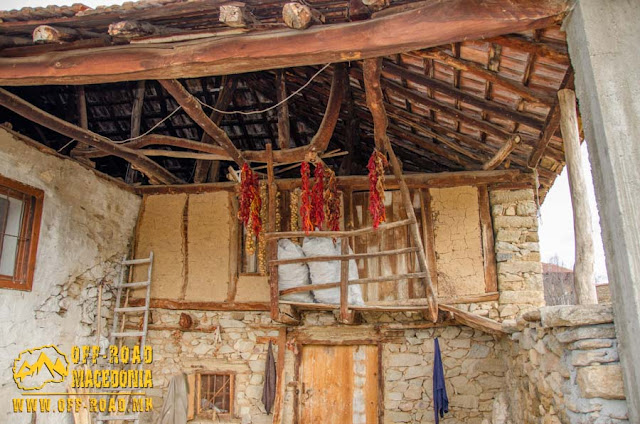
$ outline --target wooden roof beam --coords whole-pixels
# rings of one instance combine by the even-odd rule
[[[523,51],[541,57],[551,60],[560,64],[568,65],[570,62],[568,52],[559,50],[549,45],[531,40],[515,35],[505,35],[487,39],[486,41],[510,48]]]
[[[438,304],[438,309],[449,312],[453,314],[455,320],[459,323],[478,330],[491,334],[499,336],[506,335],[502,328],[501,324],[497,321],[468,312],[466,312],[454,306],[443,304]]]
[[[155,162],[136,151],[124,146],[119,145],[104,137],[62,120],[38,108],[4,89],[0,88],[0,104],[29,120],[64,135],[126,160],[131,163],[133,167],[148,176],[151,181],[167,184],[183,183],[179,178]]]
[[[247,7],[245,3],[241,2],[231,2],[227,4],[220,5],[219,21],[232,28],[244,28],[249,27],[254,24],[259,24],[260,22]]]
[[[445,82],[434,79],[422,74],[415,73],[404,68],[389,61],[383,61],[383,72],[388,73],[392,75],[420,85],[428,87],[462,102],[472,105],[501,118],[523,124],[542,132],[544,127],[544,120],[530,114],[511,109],[498,103],[480,98],[460,90],[450,85]]]
[[[487,170],[492,170],[496,168],[504,161],[520,142],[521,140],[520,136],[514,135],[499,149],[493,157],[483,164],[482,169]]]
[[[313,27],[305,31],[278,31],[199,40],[197,43],[187,41],[173,43],[171,48],[154,48],[154,44],[140,45],[127,45],[49,53],[41,56],[17,58],[0,58],[0,86],[58,84],[93,84],[131,80],[185,78],[242,73],[261,70],[348,61],[422,49],[467,39],[487,38],[509,33],[547,27],[561,19],[569,6],[566,0],[498,0],[487,2],[460,0],[444,0],[437,2],[428,2],[413,10],[363,21]]]
[[[245,161],[241,153],[235,146],[226,133],[205,114],[198,100],[185,89],[179,81],[175,80],[159,80],[160,83],[192,119],[214,140],[220,145],[239,166],[243,165]]]
[[[325,23],[325,16],[317,10],[305,4],[294,2],[284,4],[282,11],[283,19],[286,25],[290,28],[299,30],[308,28],[313,23]]]
[[[173,28],[169,28],[152,24],[148,22],[129,20],[125,20],[110,24],[108,28],[108,33],[113,37],[118,37],[127,39],[147,36],[156,35],[162,35],[181,32],[179,29]]]
[[[103,39],[108,38],[108,36],[89,31],[82,29],[45,25],[40,25],[33,30],[32,37],[34,43],[58,43],[69,42],[81,39],[101,38]]]
[[[503,87],[517,94],[529,102],[540,105],[549,106],[553,103],[553,97],[542,93],[538,93],[518,82],[506,78],[473,62],[462,59],[452,57],[442,51],[419,51],[411,53],[420,57],[437,60],[455,69],[465,71],[480,77],[492,83]]]

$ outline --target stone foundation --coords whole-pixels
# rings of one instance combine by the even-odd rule
[[[503,322],[503,327],[512,333],[509,339],[502,340],[508,354],[507,388],[506,392],[511,420],[503,419],[492,424],[512,423],[535,424],[575,423],[583,424],[628,423],[628,417],[618,353],[618,345],[610,305],[585,305],[581,306],[554,306],[527,313],[516,322],[512,321]]]

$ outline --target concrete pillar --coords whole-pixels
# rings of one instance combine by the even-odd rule
[[[571,58],[576,75],[576,88],[591,162],[602,229],[610,285],[615,315],[615,323],[620,345],[620,352],[630,422],[640,423],[640,362],[636,359],[640,352],[640,139],[640,28],[640,2],[636,0],[578,0],[565,22]]]

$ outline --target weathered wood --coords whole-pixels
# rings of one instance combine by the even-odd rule
[[[416,273],[411,273],[396,275],[381,276],[379,277],[362,278],[348,281],[346,285],[361,285],[373,283],[396,281],[415,278],[425,278],[429,274],[426,272],[418,272]],[[316,290],[321,290],[340,287],[340,282],[330,283],[314,284],[295,287],[280,291],[281,296],[288,294],[295,293],[306,292]],[[350,307],[355,308],[352,304]]]
[[[290,148],[290,123],[288,103],[284,102],[277,108],[278,120],[278,149],[285,149]],[[276,70],[276,79],[277,101],[279,103],[283,101],[287,96],[286,81],[286,75],[284,70]]]
[[[269,232],[264,235],[268,239],[274,239],[293,238],[310,236],[313,237],[330,237],[334,238],[343,237],[350,237],[369,234],[382,231],[410,225],[413,221],[410,219],[403,220],[379,225],[377,229],[370,227],[361,228],[356,230],[342,231],[313,231],[308,234],[303,231],[275,232]]]
[[[371,252],[354,254],[350,254],[330,256],[313,256],[301,258],[275,260],[271,262],[275,265],[280,265],[296,263],[321,262],[334,261],[345,259],[359,259],[383,256],[393,256],[415,252],[419,249],[416,247],[409,247],[407,248],[398,249],[376,252]]]
[[[163,145],[188,149],[208,153],[231,161],[230,157],[223,148],[209,144],[204,143],[191,140],[157,134],[150,134],[138,138],[129,142],[119,144],[122,146],[134,149],[140,149],[152,145]],[[84,149],[76,151],[75,155],[79,157],[94,158],[108,156],[110,153],[95,149]]]
[[[388,6],[389,6],[389,0],[362,0],[363,4],[364,4],[373,10],[380,10]]]
[[[76,86],[76,102],[78,117],[78,124],[83,130],[88,130],[88,120],[86,100],[85,90],[85,86]],[[87,148],[86,144],[82,143],[77,143],[75,147],[70,151],[70,156],[75,157],[75,152],[80,148]],[[87,160],[88,165],[92,163]]]
[[[239,2],[229,2],[231,3],[224,4],[220,6],[219,21],[232,28],[245,28],[254,24],[258,24],[259,20],[250,12],[245,3]]]
[[[479,218],[481,230],[482,247],[485,290],[488,293],[497,291],[497,269],[492,219],[491,214],[491,209],[489,201],[489,193],[486,185],[481,185],[477,187],[478,193]]]
[[[227,290],[227,302],[234,302],[236,297],[240,257],[242,231],[241,230],[242,226],[241,222],[237,219],[239,208],[239,203],[238,196],[234,193],[229,193],[228,200],[229,213],[231,218],[229,240],[229,284]]]
[[[225,110],[231,105],[238,79],[230,76],[223,76],[221,83],[221,90],[218,95],[215,105],[215,109],[209,114],[209,119],[217,125],[220,126],[223,119],[224,115],[216,110]],[[194,178],[194,183],[206,182],[208,178],[209,172],[214,163],[202,160],[197,160],[195,165]],[[213,144],[216,142],[204,131],[201,140],[202,143]]]
[[[32,37],[34,43],[58,43],[75,41],[75,40],[83,38],[95,38],[104,37],[104,35],[92,32],[82,29],[70,28],[57,26],[55,27],[47,25],[40,25],[33,30]]]
[[[183,87],[181,83],[176,80],[159,80],[160,83],[178,103],[189,116],[214,140],[227,151],[230,156],[238,165],[242,166],[244,162],[242,155],[229,138],[227,134],[206,115],[197,99],[193,96]]]
[[[482,169],[487,170],[492,170],[498,167],[509,155],[517,146],[520,142],[522,138],[518,135],[514,135],[508,139],[506,143],[497,151],[493,157],[483,164]]]
[[[539,131],[543,131],[544,121],[532,114],[522,112],[506,107],[499,103],[481,98],[470,94],[442,81],[431,78],[427,76],[410,71],[402,67],[385,60],[383,63],[383,71],[390,74],[418,84],[425,86],[463,102],[477,107],[500,118],[510,120],[530,127]]]
[[[192,152],[184,151],[180,151],[161,149],[142,149],[137,151],[141,154],[147,156],[160,156],[176,158],[182,158],[202,160],[211,161],[218,161],[227,159],[227,155],[220,155],[208,153]]]
[[[134,98],[132,106],[131,119],[131,126],[130,137],[134,138],[139,136],[141,132],[142,113],[143,111],[145,90],[146,86],[146,82],[144,81],[138,81],[134,93]]]
[[[560,127],[562,132],[572,203],[575,239],[575,246],[574,283],[578,304],[598,304],[595,284],[594,271],[594,247],[592,233],[592,221],[584,169],[581,154],[578,124],[576,96],[573,90],[563,89],[558,92],[560,114]]]
[[[346,237],[341,239],[341,255],[342,257],[340,271],[340,320],[344,323],[348,323],[352,317],[351,318],[349,312],[348,299],[349,295],[348,291],[349,269],[349,259],[344,257],[349,255],[349,239]]]
[[[277,239],[273,238],[271,239],[267,237],[268,232],[262,235],[267,241],[267,253],[269,261],[269,281],[270,293],[271,319],[277,322],[280,314],[279,308],[278,275],[278,267],[273,265],[273,261],[277,258]],[[276,231],[276,227],[275,223],[276,217],[276,206],[277,188],[274,182],[273,157],[271,142],[266,145],[267,163],[267,179],[268,201],[268,207],[267,228],[270,234]]]
[[[321,64],[376,57],[432,47],[463,40],[483,38],[547,27],[562,17],[567,8],[567,2],[559,0],[526,0],[515,2],[508,0],[498,0],[490,2],[471,2],[464,0],[447,0],[438,2],[427,2],[417,9],[364,21],[314,27],[304,31],[275,31],[269,34],[261,33],[203,40],[197,43],[187,42],[174,43],[171,48],[152,48],[153,44],[119,46],[51,53],[40,57],[0,59],[0,85],[91,84],[148,79],[191,78],[249,72],[270,69]]]
[[[31,45],[33,40],[29,38],[14,36],[0,35],[0,48],[27,46]]]
[[[346,72],[344,78],[345,78],[344,89],[344,111],[346,114],[346,133],[344,145],[344,149],[350,152],[344,158],[337,173],[339,175],[347,175],[351,174],[351,170],[355,155],[356,155],[355,148],[359,138],[359,121],[355,112],[353,94],[351,89],[349,72]]]
[[[507,36],[500,36],[487,39],[486,41],[510,48],[523,51],[544,58],[554,61],[560,64],[570,64],[568,51],[561,51],[547,44],[537,42],[515,35],[509,35]]]
[[[439,303],[452,304],[462,304],[477,303],[493,301],[499,301],[499,292],[495,292],[490,292],[482,294],[474,295],[470,295],[447,297],[438,297]]]
[[[108,30],[110,36],[124,38],[133,38],[152,35],[158,35],[170,33],[180,32],[180,30],[173,28],[168,28],[151,24],[150,22],[125,20],[126,21],[121,21],[110,24]]]
[[[150,307],[154,309],[183,310],[218,311],[269,311],[269,302],[209,302],[187,301],[155,298],[150,300]],[[144,306],[145,299],[142,298],[138,299],[133,299],[129,301],[129,306]]]
[[[390,164],[401,192],[406,213],[411,225],[409,225],[409,233],[415,246],[420,248],[416,255],[420,266],[422,276],[418,278],[424,278],[427,298],[429,302],[429,316],[434,323],[437,319],[438,311],[436,298],[429,273],[423,245],[419,231],[410,193],[402,173],[401,165],[396,156],[386,133],[388,122],[383,102],[382,90],[379,84],[382,59],[368,59],[364,61],[364,80],[367,97],[367,103],[373,115],[376,142],[376,146],[381,146],[388,155]]]
[[[422,188],[440,188],[462,186],[476,186],[482,184],[517,184],[532,188],[533,184],[531,174],[521,172],[517,170],[494,170],[492,171],[470,171],[427,173],[405,174],[405,181],[409,187]],[[141,194],[164,194],[185,193],[194,194],[224,190],[235,190],[236,184],[228,181],[219,183],[187,184],[163,186],[153,185],[137,187],[136,190]],[[337,177],[338,187],[342,190],[368,190],[369,184],[367,176],[352,175]],[[279,179],[275,182],[279,190],[284,191],[295,189],[301,186],[300,179]],[[387,176],[385,182],[386,188],[393,189],[399,187],[394,176]]]
[[[277,346],[278,350],[277,354],[276,369],[276,393],[274,402],[274,406],[272,424],[281,424],[282,420],[282,413],[284,406],[285,387],[284,380],[284,375],[285,357],[287,337],[286,328],[279,329],[279,332]]]
[[[464,71],[478,76],[492,83],[503,87],[512,91],[533,104],[550,105],[553,103],[553,98],[543,93],[535,92],[521,83],[504,77],[473,62],[458,58],[455,58],[441,51],[429,51],[427,52],[416,52],[415,54],[421,57],[432,59],[439,61],[458,70]]]
[[[547,117],[544,131],[528,159],[528,167],[536,169],[546,149],[550,143],[552,138],[556,133],[560,125],[560,111],[558,101],[556,98],[551,108]],[[571,88],[573,85],[574,74],[572,68],[568,69],[560,88]]]
[[[424,238],[425,254],[428,262],[430,275],[434,291],[437,296],[438,290],[438,284],[437,261],[435,249],[435,232],[432,207],[431,202],[431,192],[427,189],[423,189],[420,191],[421,197],[421,206],[423,230]]]
[[[305,4],[294,2],[289,3],[285,3],[282,9],[282,16],[286,25],[290,28],[298,30],[308,28],[313,23],[325,23],[325,16],[317,10]]]
[[[25,118],[54,131],[126,160],[152,180],[162,183],[173,184],[181,183],[180,179],[156,163],[132,149],[118,145],[105,137],[84,129],[62,120],[38,108],[9,92],[0,88],[0,104],[5,107],[17,113]]]
[[[491,319],[479,316],[472,313],[461,310],[453,306],[444,304],[439,304],[439,309],[453,313],[455,320],[461,324],[494,335],[501,336],[506,334],[502,329],[502,327],[500,323]]]

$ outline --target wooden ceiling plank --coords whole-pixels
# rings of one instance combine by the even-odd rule
[[[138,152],[127,147],[119,145],[100,135],[67,122],[40,109],[0,87],[0,105],[38,124],[64,135],[126,160],[131,163],[133,167],[147,175],[151,181],[167,184],[183,183],[180,179],[170,172]]]
[[[334,62],[342,62],[422,49],[467,39],[477,39],[550,26],[560,19],[567,10],[568,2],[560,0],[497,0],[490,2],[470,2],[463,0],[448,0],[437,2],[428,2],[416,9],[363,21],[313,27],[304,31],[286,30],[174,43],[170,48],[156,48],[152,45],[128,45],[50,53],[46,55],[26,58],[0,58],[0,85],[89,84],[148,79],[192,78]]]
[[[222,147],[226,150],[229,155],[240,167],[246,162],[241,153],[235,146],[226,133],[206,115],[197,99],[186,90],[178,80],[167,80],[159,80],[160,83],[178,103],[191,118],[214,140]]]

